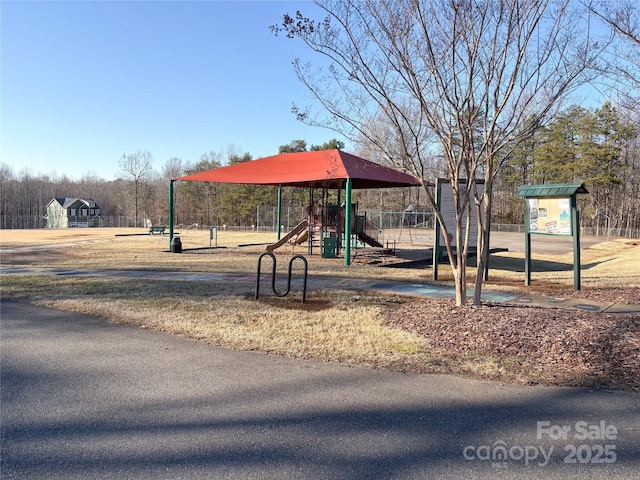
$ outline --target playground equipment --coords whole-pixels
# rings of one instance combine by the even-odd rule
[[[285,236],[273,244],[269,245],[265,248],[268,252],[272,252],[274,250],[287,243],[291,243],[294,245],[304,242],[308,237],[308,220],[305,219],[299,223]]]
[[[305,209],[307,218],[298,223],[289,233],[274,243],[267,246],[265,251],[272,252],[285,244],[291,246],[293,252],[296,246],[306,242],[308,246],[308,254],[313,254],[313,248],[319,246],[322,256],[326,258],[334,258],[338,256],[341,248],[347,243],[344,237],[346,212],[344,205],[330,205],[316,209],[313,200],[313,192],[311,192],[309,206]],[[350,244],[356,248],[361,244],[377,248],[384,248],[377,238],[378,230],[366,219],[366,215],[357,215],[357,204],[352,204],[351,209]],[[326,205],[327,192],[323,189],[322,198],[322,204]]]
[[[261,272],[261,263],[263,257],[268,256],[272,258],[272,268],[271,285],[273,293],[278,297],[283,297],[289,294],[291,288],[292,268],[293,263],[296,259],[300,259],[303,263],[304,267],[303,288],[302,293],[302,303],[305,303],[306,299],[306,294],[308,271],[308,263],[305,257],[301,255],[296,255],[291,258],[289,262],[288,271],[287,287],[285,292],[280,293],[278,292],[275,285],[276,277],[276,263],[277,263],[275,255],[271,252],[268,251],[261,254],[258,261],[256,284],[255,299],[258,300],[259,296]]]
[[[280,228],[281,196],[283,187],[309,188],[311,198],[315,189],[322,189],[324,199],[328,189],[337,190],[338,199],[337,204],[341,204],[340,194],[344,192],[345,205],[352,205],[352,191],[356,189],[414,187],[428,185],[407,174],[341,151],[336,149],[281,154],[188,175],[171,180],[169,184],[169,239],[173,239],[174,233],[175,194],[174,185],[175,181],[194,181],[278,186],[278,229]],[[351,257],[351,222],[352,211],[350,207],[345,210],[346,219],[345,232],[344,255],[345,265],[350,265]],[[340,248],[341,234],[336,234],[337,249]],[[309,250],[313,248],[313,241],[308,241]]]

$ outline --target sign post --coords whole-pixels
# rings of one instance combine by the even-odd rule
[[[454,236],[456,221],[456,210],[453,198],[453,188],[449,179],[438,178],[436,184],[436,205],[441,213],[443,220],[449,231],[448,238],[453,249],[462,248],[465,246],[457,246],[455,234]],[[442,260],[445,240],[440,222],[436,220],[434,224],[433,274],[433,280],[438,280],[438,263]],[[477,250],[478,227],[476,210],[473,193],[471,193],[470,204],[471,215],[470,220],[469,241],[468,246],[471,251],[475,251],[477,256],[481,254]],[[481,196],[484,188],[484,179],[475,179],[476,187]],[[459,184],[466,185],[467,179],[461,179]]]
[[[580,290],[580,226],[576,195],[589,193],[583,183],[568,183],[566,184],[524,185],[519,188],[516,196],[525,198],[525,285],[529,286],[531,282],[531,234],[573,236],[574,262],[574,291]]]

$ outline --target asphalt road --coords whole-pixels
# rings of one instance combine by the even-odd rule
[[[531,235],[531,251],[532,255],[541,254],[563,254],[573,251],[573,238],[569,236],[553,235]],[[507,248],[512,252],[525,252],[525,233],[491,232],[490,239],[491,248]],[[596,236],[581,236],[580,241],[580,248],[585,249],[596,244],[601,243],[606,241],[606,237]]]
[[[565,254],[573,251],[573,237],[561,235],[540,235],[531,235],[532,247],[532,255],[555,254]],[[402,232],[398,229],[385,229],[380,238],[383,244],[393,244],[393,241],[401,241],[433,247],[433,229],[414,229],[410,231],[406,228]],[[525,233],[491,231],[490,237],[490,248],[505,248],[512,252],[525,252]],[[584,236],[580,237],[580,248],[585,249],[598,243],[607,242],[606,237],[600,236]]]
[[[399,374],[308,360],[289,359],[250,352],[235,352],[170,335],[109,323],[97,318],[12,302],[1,302],[1,321],[2,479],[470,479],[636,479],[640,468],[640,393],[562,388],[512,386],[436,375]]]

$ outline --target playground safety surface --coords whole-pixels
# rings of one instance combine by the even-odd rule
[[[198,281],[205,281],[232,283],[256,283],[256,274],[180,272],[141,270],[80,270],[45,268],[6,267],[2,269],[2,274],[30,274],[87,277],[125,278],[155,280]],[[455,289],[451,286],[446,286],[395,281],[333,277],[308,276],[307,290],[320,289],[368,290],[420,297],[441,298],[455,298]],[[482,301],[523,306],[531,306],[580,310],[594,312],[627,314],[640,313],[640,305],[636,305],[605,302],[595,302],[582,299],[572,299],[493,291],[484,289],[482,293]],[[293,295],[302,282],[302,277],[292,277]],[[264,285],[271,281],[270,275],[263,275],[259,281]],[[472,296],[474,292],[470,289],[467,295]]]

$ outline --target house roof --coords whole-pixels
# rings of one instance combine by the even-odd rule
[[[554,197],[566,197],[578,194],[584,194],[589,193],[583,183],[566,183],[562,184],[552,184],[530,185],[526,185],[520,186],[516,194],[519,197],[533,198]]]
[[[246,184],[324,188],[342,188],[347,178],[351,179],[353,189],[420,186],[420,182],[412,176],[338,150],[321,150],[315,151],[281,154],[220,168],[181,177],[174,180]]]
[[[48,205],[55,201],[59,203],[63,208],[70,208],[76,204],[81,204],[89,208],[100,208],[96,202],[91,199],[83,199],[76,197],[55,197],[50,201]]]

